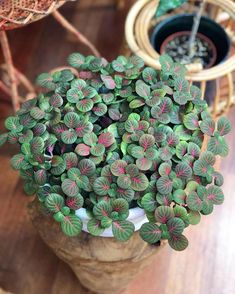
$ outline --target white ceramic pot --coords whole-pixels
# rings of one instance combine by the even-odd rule
[[[127,219],[129,221],[133,223],[135,227],[135,231],[139,230],[143,223],[149,222],[147,218],[144,210],[138,207],[137,207],[129,210],[129,215]],[[76,210],[75,214],[82,220],[83,224],[83,231],[88,232],[87,228],[87,224],[90,218],[87,214],[86,211],[87,210],[83,208],[79,208],[81,209]],[[110,228],[105,229],[103,233],[99,236],[104,237],[113,237],[112,228],[113,227],[108,227]]]

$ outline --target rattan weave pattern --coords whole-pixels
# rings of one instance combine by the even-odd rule
[[[54,11],[66,2],[62,0],[34,0],[36,1],[30,0],[0,0],[0,30],[7,30],[17,28],[40,19],[44,17]]]

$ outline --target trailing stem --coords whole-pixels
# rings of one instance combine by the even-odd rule
[[[200,23],[201,18],[205,7],[206,2],[203,0],[202,0],[199,7],[197,14],[195,15],[193,25],[192,30],[189,41],[189,57],[192,58],[194,56],[195,52],[195,44],[196,34],[197,34]]]

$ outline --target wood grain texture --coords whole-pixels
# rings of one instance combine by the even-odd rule
[[[124,291],[129,284],[151,261],[157,254],[159,255],[166,242],[162,242],[161,245],[149,245],[141,239],[138,232],[135,232],[133,236],[125,243],[117,241],[113,238],[94,237],[84,231],[78,236],[73,238],[65,236],[61,230],[60,225],[44,214],[40,207],[39,203],[35,200],[28,205],[28,212],[37,231],[45,242],[53,251],[57,256],[69,265],[83,286],[98,294],[118,294]]]
[[[202,218],[201,223],[186,230],[186,235],[189,239],[189,247],[183,252],[175,252],[167,246],[162,249],[161,253],[154,258],[152,264],[140,275],[134,280],[123,294],[235,294],[235,248],[234,244],[235,204],[234,190],[235,176],[235,129],[228,137],[231,148],[230,156],[222,160],[222,171],[225,177],[224,191],[225,195],[224,205],[216,207],[213,214]],[[18,179],[17,173],[11,170],[9,163],[10,158],[16,150],[15,146],[8,146],[0,149],[0,247],[0,285],[5,290],[17,294],[92,294],[80,285],[71,269],[63,262],[59,260],[41,239],[33,227],[25,209],[30,199],[23,194],[22,184]],[[13,47],[13,56],[19,69],[25,72],[33,80],[38,73],[63,64],[67,55],[74,50],[78,50],[85,54],[84,48],[73,42],[64,30],[57,26],[53,18],[49,17],[22,29],[10,32],[9,36]],[[116,11],[112,0],[79,0],[81,1],[66,4],[62,11],[96,45],[100,52],[110,60],[118,55],[123,39],[123,26],[127,8]],[[3,119],[11,113],[10,104],[5,102],[7,97],[0,95],[4,100],[0,101],[0,129],[3,129]],[[230,117],[235,126],[235,110],[231,110]],[[131,1],[126,1],[129,6]]]

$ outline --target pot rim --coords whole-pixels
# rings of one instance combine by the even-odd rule
[[[215,63],[217,56],[217,50],[213,42],[206,36],[202,33],[197,32],[196,36],[199,36],[200,38],[205,40],[209,45],[212,50],[213,53],[211,59],[210,63],[204,68],[209,68],[213,66]],[[166,38],[162,43],[160,47],[160,54],[162,54],[166,46],[170,41],[179,36],[184,35],[190,35],[191,32],[189,31],[181,31],[173,33]]]
[[[129,211],[129,215],[127,219],[126,220],[130,221],[134,224],[135,228],[135,231],[138,231],[142,225],[143,224],[147,222],[148,222],[144,209],[143,209],[139,207],[134,207],[136,208],[130,208]],[[82,221],[83,225],[83,229],[81,229],[89,234],[90,234],[87,228],[87,224],[90,219],[89,215],[87,213],[85,208],[81,208],[75,211],[75,215],[79,217]],[[110,227],[108,228],[106,228],[103,233],[96,237],[113,237],[112,228]]]
[[[192,13],[181,13],[176,15],[170,16],[163,20],[155,26],[154,27],[149,38],[150,38],[150,42],[155,51],[156,50],[154,46],[155,42],[155,37],[159,30],[166,26],[171,22],[176,19],[187,17],[193,17],[196,15]],[[202,15],[202,18],[204,21],[212,23],[213,25],[222,31],[226,40],[227,46],[227,51],[223,59],[218,63],[223,63],[228,57],[231,50],[231,41],[228,35],[223,27],[218,23],[216,21],[205,15]],[[218,65],[218,64],[214,64],[210,69],[213,68]],[[208,71],[209,69],[209,68],[204,68],[203,70],[207,69]],[[216,47],[214,43],[209,39],[213,44]]]

